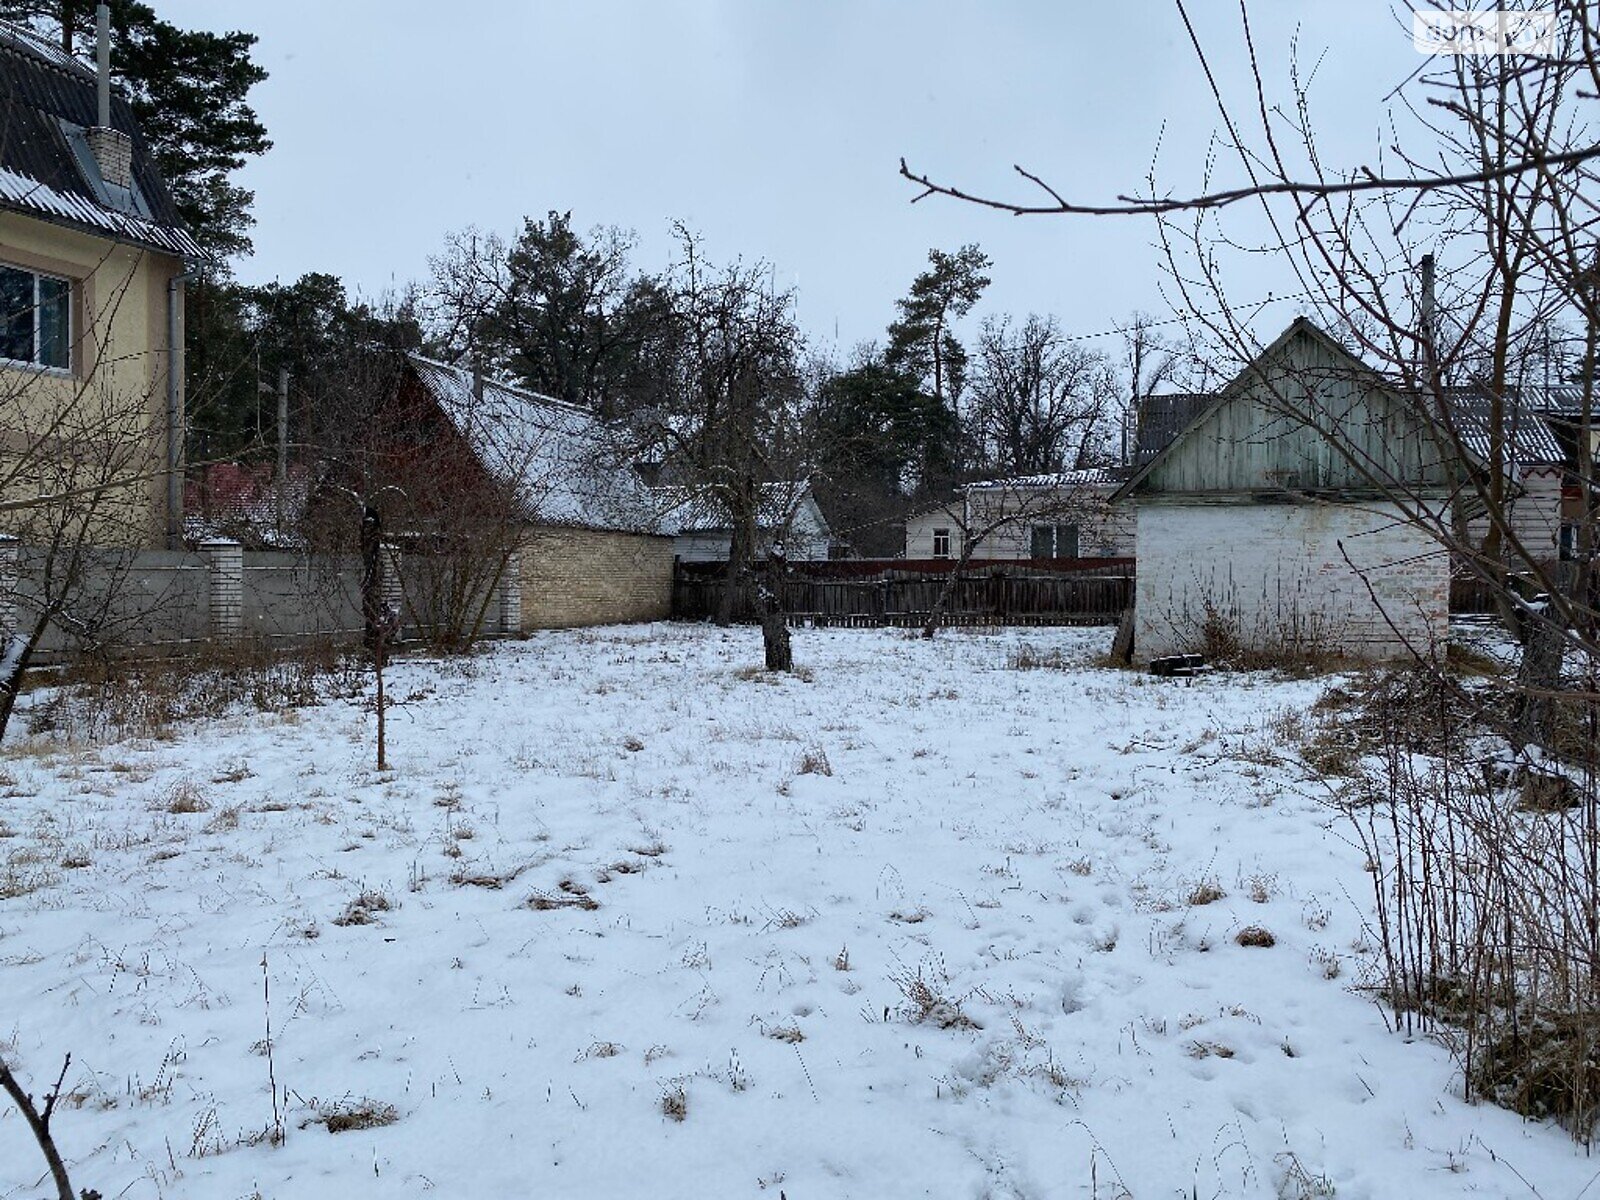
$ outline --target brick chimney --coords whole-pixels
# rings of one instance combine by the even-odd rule
[[[100,3],[97,9],[96,67],[97,71],[97,123],[87,131],[87,141],[104,182],[119,188],[129,188],[132,184],[132,142],[130,137],[112,127],[110,112],[110,15],[108,3]]]

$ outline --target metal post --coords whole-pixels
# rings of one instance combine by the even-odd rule
[[[98,125],[103,128],[111,128],[110,105],[110,12],[108,4],[102,3],[97,6],[96,17],[97,112]]]

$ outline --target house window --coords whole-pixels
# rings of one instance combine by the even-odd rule
[[[70,285],[67,280],[0,264],[0,359],[65,370],[70,366]]]
[[[1074,559],[1079,557],[1078,546],[1078,525],[1033,525],[1031,532],[1031,557],[1037,559]]]
[[[946,559],[951,557],[951,530],[947,528],[939,528],[932,531],[932,557],[940,559]]]

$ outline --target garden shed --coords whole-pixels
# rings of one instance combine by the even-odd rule
[[[1136,506],[1138,564],[1134,651],[1137,662],[1231,642],[1266,654],[1315,652],[1371,660],[1425,653],[1447,633],[1449,556],[1429,529],[1449,501],[1453,464],[1425,413],[1317,326],[1301,317],[1198,411],[1184,430],[1138,469],[1113,498]]]

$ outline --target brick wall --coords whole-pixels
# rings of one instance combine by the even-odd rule
[[[1135,655],[1141,663],[1163,654],[1198,650],[1209,603],[1248,645],[1265,649],[1293,640],[1365,660],[1405,656],[1407,641],[1423,652],[1446,634],[1448,617],[1448,556],[1424,530],[1402,519],[1392,505],[1282,504],[1196,504],[1145,502],[1138,506],[1138,558]]]
[[[666,619],[670,614],[673,562],[672,538],[638,534],[552,527],[533,527],[524,538],[520,555],[522,590],[522,628],[527,630]]]

